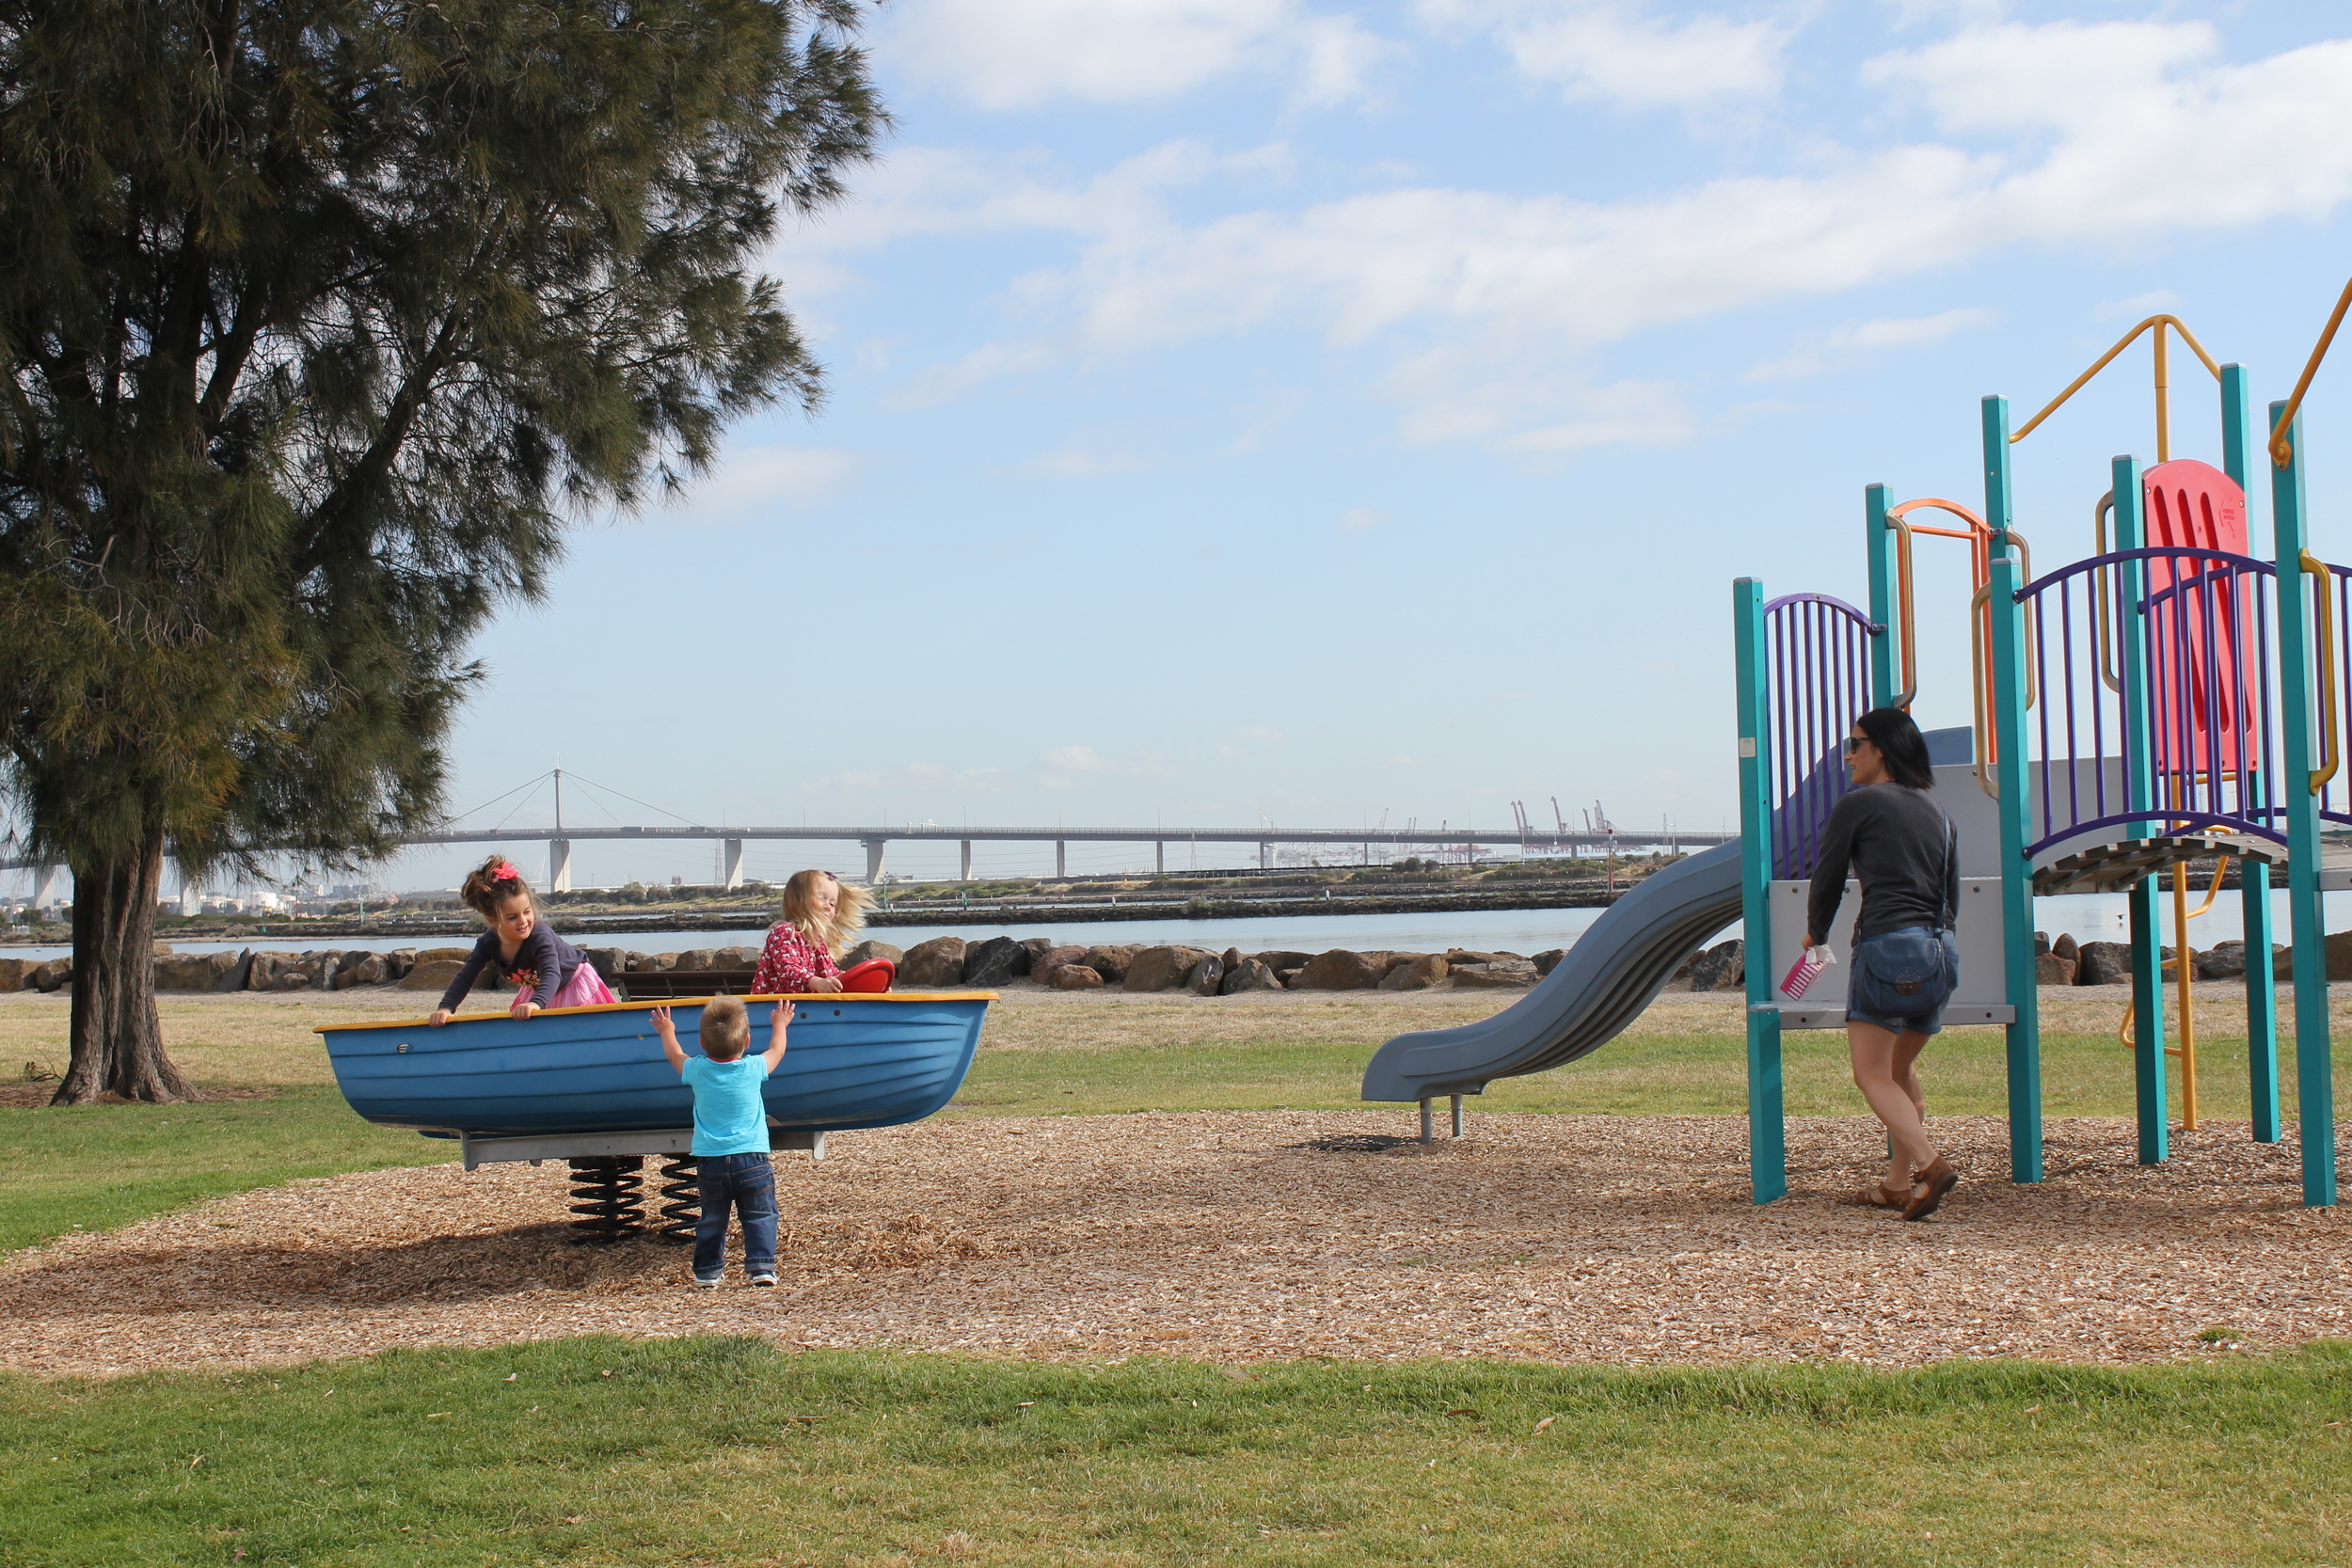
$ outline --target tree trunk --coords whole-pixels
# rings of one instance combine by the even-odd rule
[[[162,878],[163,834],[154,828],[127,854],[103,865],[74,865],[72,991],[70,1066],[52,1104],[88,1103],[106,1091],[138,1101],[171,1102],[198,1098],[165,1053],[154,990],[153,930]]]

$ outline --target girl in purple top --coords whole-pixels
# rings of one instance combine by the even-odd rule
[[[485,966],[493,964],[517,990],[509,1010],[516,1019],[526,1019],[540,1009],[613,1003],[616,999],[582,953],[537,921],[532,895],[517,867],[502,857],[493,856],[468,877],[460,895],[490,924],[427,1022],[436,1026],[446,1023]]]

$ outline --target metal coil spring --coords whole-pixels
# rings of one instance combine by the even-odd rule
[[[659,1240],[668,1244],[688,1244],[693,1242],[700,1216],[698,1162],[691,1155],[667,1155],[660,1172]]]
[[[572,1241],[575,1244],[609,1244],[644,1230],[643,1156],[609,1156],[570,1159]]]

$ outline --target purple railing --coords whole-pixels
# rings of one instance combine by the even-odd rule
[[[1797,594],[1772,600],[1765,607],[1767,653],[1766,703],[1771,731],[1765,755],[1774,879],[1798,879],[1809,876],[1818,860],[1822,831],[1834,803],[1850,786],[1842,757],[1842,744],[1856,718],[1869,707],[1869,638],[1880,629],[1855,607],[1825,594]]]
[[[2278,777],[2270,601],[2276,569],[2253,558],[2189,546],[2157,546],[2106,553],[2072,563],[2027,584],[2016,596],[2028,610],[2027,656],[2039,697],[2027,726],[2039,755],[2030,765],[2039,790],[2029,856],[2078,837],[2140,836],[2149,822],[2160,832],[2217,829],[2284,842],[2265,784]],[[2145,673],[2148,705],[2145,759],[2129,756],[2123,699],[2130,639],[2137,638]],[[2134,766],[2146,768],[2148,805],[2131,809],[2126,780]],[[2138,578],[2137,616],[2121,613],[2125,584]]]

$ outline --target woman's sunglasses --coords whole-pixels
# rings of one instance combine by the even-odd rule
[[[1850,737],[1845,738],[1842,743],[1843,755],[1850,757],[1855,754],[1861,746],[1867,743],[1867,737]]]

